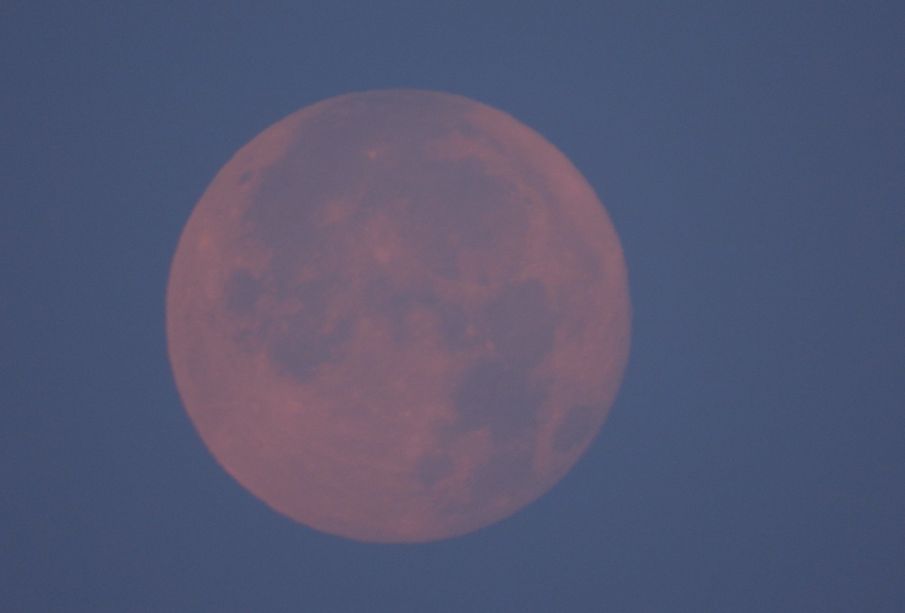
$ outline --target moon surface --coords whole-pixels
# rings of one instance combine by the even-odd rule
[[[505,518],[548,491],[580,458],[605,420],[621,381],[629,350],[630,306],[622,248],[609,217],[590,186],[563,154],[533,130],[501,111],[457,95],[415,90],[382,90],[338,96],[302,109],[272,125],[239,150],[216,175],[190,216],[173,259],[166,300],[168,348],[178,390],[193,424],[218,463],[245,488],[276,511],[320,531],[370,542],[421,542],[465,534]]]

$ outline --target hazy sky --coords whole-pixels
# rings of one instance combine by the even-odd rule
[[[0,275],[0,379],[3,395],[0,441],[0,608],[4,611],[452,611],[905,611],[905,323],[905,10],[900,3],[711,2],[583,3],[411,3],[204,3],[8,2],[0,10]],[[217,169],[258,131],[302,106],[343,92],[409,86],[458,93],[498,107],[538,130],[571,158],[604,200],[626,249],[634,311],[634,337],[626,379],[607,424],[581,464],[545,497],[501,524],[455,540],[416,546],[373,546],[320,534],[273,513],[229,478],[206,451],[180,405],[169,368],[164,337],[164,295],[171,255],[190,211]]]

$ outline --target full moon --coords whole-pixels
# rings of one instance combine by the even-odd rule
[[[368,542],[424,542],[466,534],[508,517],[549,490],[579,459],[602,426],[622,379],[630,340],[630,306],[623,253],[614,227],[592,188],[565,156],[538,133],[499,110],[457,95],[417,90],[385,90],[341,95],[299,110],[261,132],[223,166],[192,211],[174,254],[166,298],[168,349],[178,391],[193,424],[215,459],[239,484],[276,511],[319,531]]]

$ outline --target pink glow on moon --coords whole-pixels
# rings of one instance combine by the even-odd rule
[[[622,250],[606,211],[579,172],[551,143],[507,114],[463,97],[426,91],[391,90],[342,95],[307,107],[274,124],[247,144],[219,171],[190,216],[174,257],[167,294],[167,329],[170,357],[181,398],[203,441],[219,463],[241,485],[276,511],[318,530],[358,540],[382,542],[431,541],[471,532],[507,517],[549,490],[583,454],[606,418],[622,378],[629,348],[630,308]]]

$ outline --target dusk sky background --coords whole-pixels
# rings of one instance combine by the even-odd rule
[[[2,405],[0,438],[0,608],[3,612],[481,611],[902,612],[905,606],[905,8],[902,2],[460,2],[74,3],[7,0],[0,7],[0,318]],[[632,353],[621,391],[605,427],[579,465],[547,495],[506,521],[460,538],[423,545],[367,545],[320,533],[278,515],[234,482],[209,455],[182,407],[169,369],[164,328],[164,295],[171,259],[187,216],[218,169],[256,133],[302,106],[345,92],[397,87],[432,89],[464,95],[506,111],[543,134],[574,162],[604,201],[624,244],[634,308]]]

